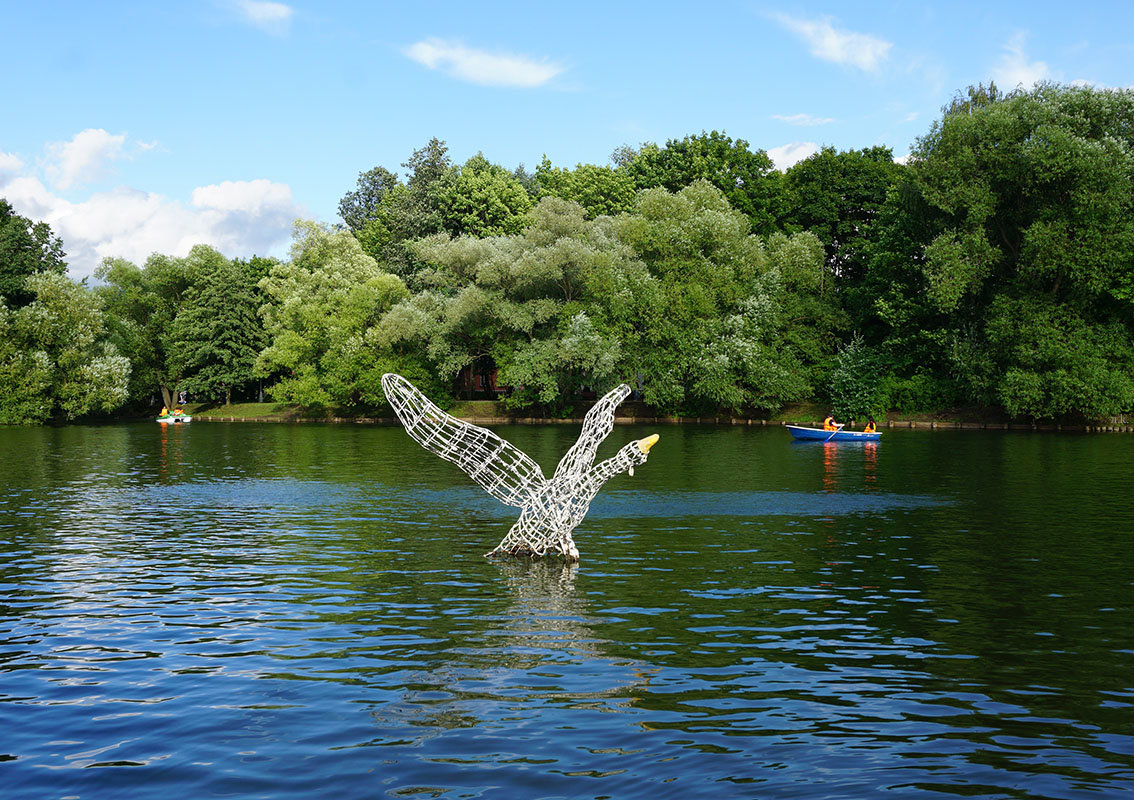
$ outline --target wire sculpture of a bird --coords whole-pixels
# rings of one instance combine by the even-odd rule
[[[615,408],[632,392],[624,383],[608,393],[587,412],[579,438],[560,461],[553,476],[548,480],[534,460],[493,432],[446,414],[402,376],[390,372],[382,376],[384,393],[409,435],[426,449],[459,467],[498,501],[521,508],[520,517],[500,543],[486,555],[510,554],[537,557],[558,552],[571,562],[580,560],[571,532],[584,519],[592,499],[607,480],[645,462],[651,447],[658,441],[658,434],[628,443],[613,456],[595,465],[597,449],[613,429]]]

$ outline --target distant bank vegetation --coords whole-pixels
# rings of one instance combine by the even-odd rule
[[[363,416],[384,409],[379,376],[395,370],[444,403],[461,396],[499,396],[510,409],[566,414],[577,401],[623,380],[658,414],[768,414],[802,401],[826,403],[842,418],[979,405],[1029,420],[1109,417],[1134,411],[1134,92],[1044,85],[1025,92],[978,86],[956,97],[900,166],[886,146],[840,152],[827,148],[781,173],[764,152],[716,131],[614,151],[610,164],[508,170],[479,155],[456,165],[436,138],[411,155],[400,174],[379,165],[362,173],[340,203],[341,226],[296,221],[289,259],[229,258],[202,244],[182,258],[154,253],[141,267],[115,257],[103,261],[94,287],[68,280],[62,244],[44,223],[34,224],[0,201],[0,423],[34,423],[172,406],[182,390],[197,401],[271,400]]]

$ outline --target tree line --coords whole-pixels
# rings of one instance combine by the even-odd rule
[[[114,257],[101,263],[94,287],[67,279],[62,245],[45,224],[32,224],[0,199],[0,423],[32,423],[173,404],[179,391],[209,401],[261,398],[360,415],[384,408],[380,375],[398,371],[443,402],[455,398],[458,376],[493,374],[509,407],[562,413],[584,393],[628,381],[658,413],[767,413],[806,399],[826,403],[842,418],[979,405],[1034,419],[1114,416],[1134,409],[1134,92],[1048,85],[1005,93],[993,85],[972,87],[948,104],[902,165],[882,146],[840,152],[828,147],[781,173],[763,151],[716,131],[614,151],[610,164],[506,169],[479,154],[462,164],[452,163],[445,143],[434,138],[402,164],[401,175],[380,165],[362,173],[339,204],[340,226],[297,220],[288,258],[229,259],[201,245],[182,258],[155,253],[141,266]]]

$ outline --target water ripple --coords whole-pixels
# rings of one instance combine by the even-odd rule
[[[397,430],[217,426],[169,433],[163,444],[148,427],[15,431],[29,459],[8,473],[0,507],[0,774],[6,797],[312,796],[805,797],[1121,797],[1134,792],[1134,664],[1129,635],[1134,586],[1126,572],[1133,546],[1108,523],[1075,514],[1064,484],[1023,485],[996,468],[1016,457],[1001,439],[983,438],[984,456],[956,440],[909,438],[908,447],[839,453],[836,465],[754,430],[727,447],[698,430],[668,433],[672,463],[661,449],[635,484],[611,485],[577,533],[584,563],[484,560],[514,514],[431,461],[377,472],[405,451]],[[778,459],[781,472],[745,491],[723,476]],[[690,486],[689,464],[697,464],[716,486]],[[1087,469],[1085,453],[1073,449],[1065,458]],[[548,450],[562,451],[558,428]]]

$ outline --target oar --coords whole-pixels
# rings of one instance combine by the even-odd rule
[[[828,439],[824,440],[824,444],[825,443],[829,442],[833,436],[839,432],[845,425],[845,423],[837,426],[836,430],[832,432]]]

